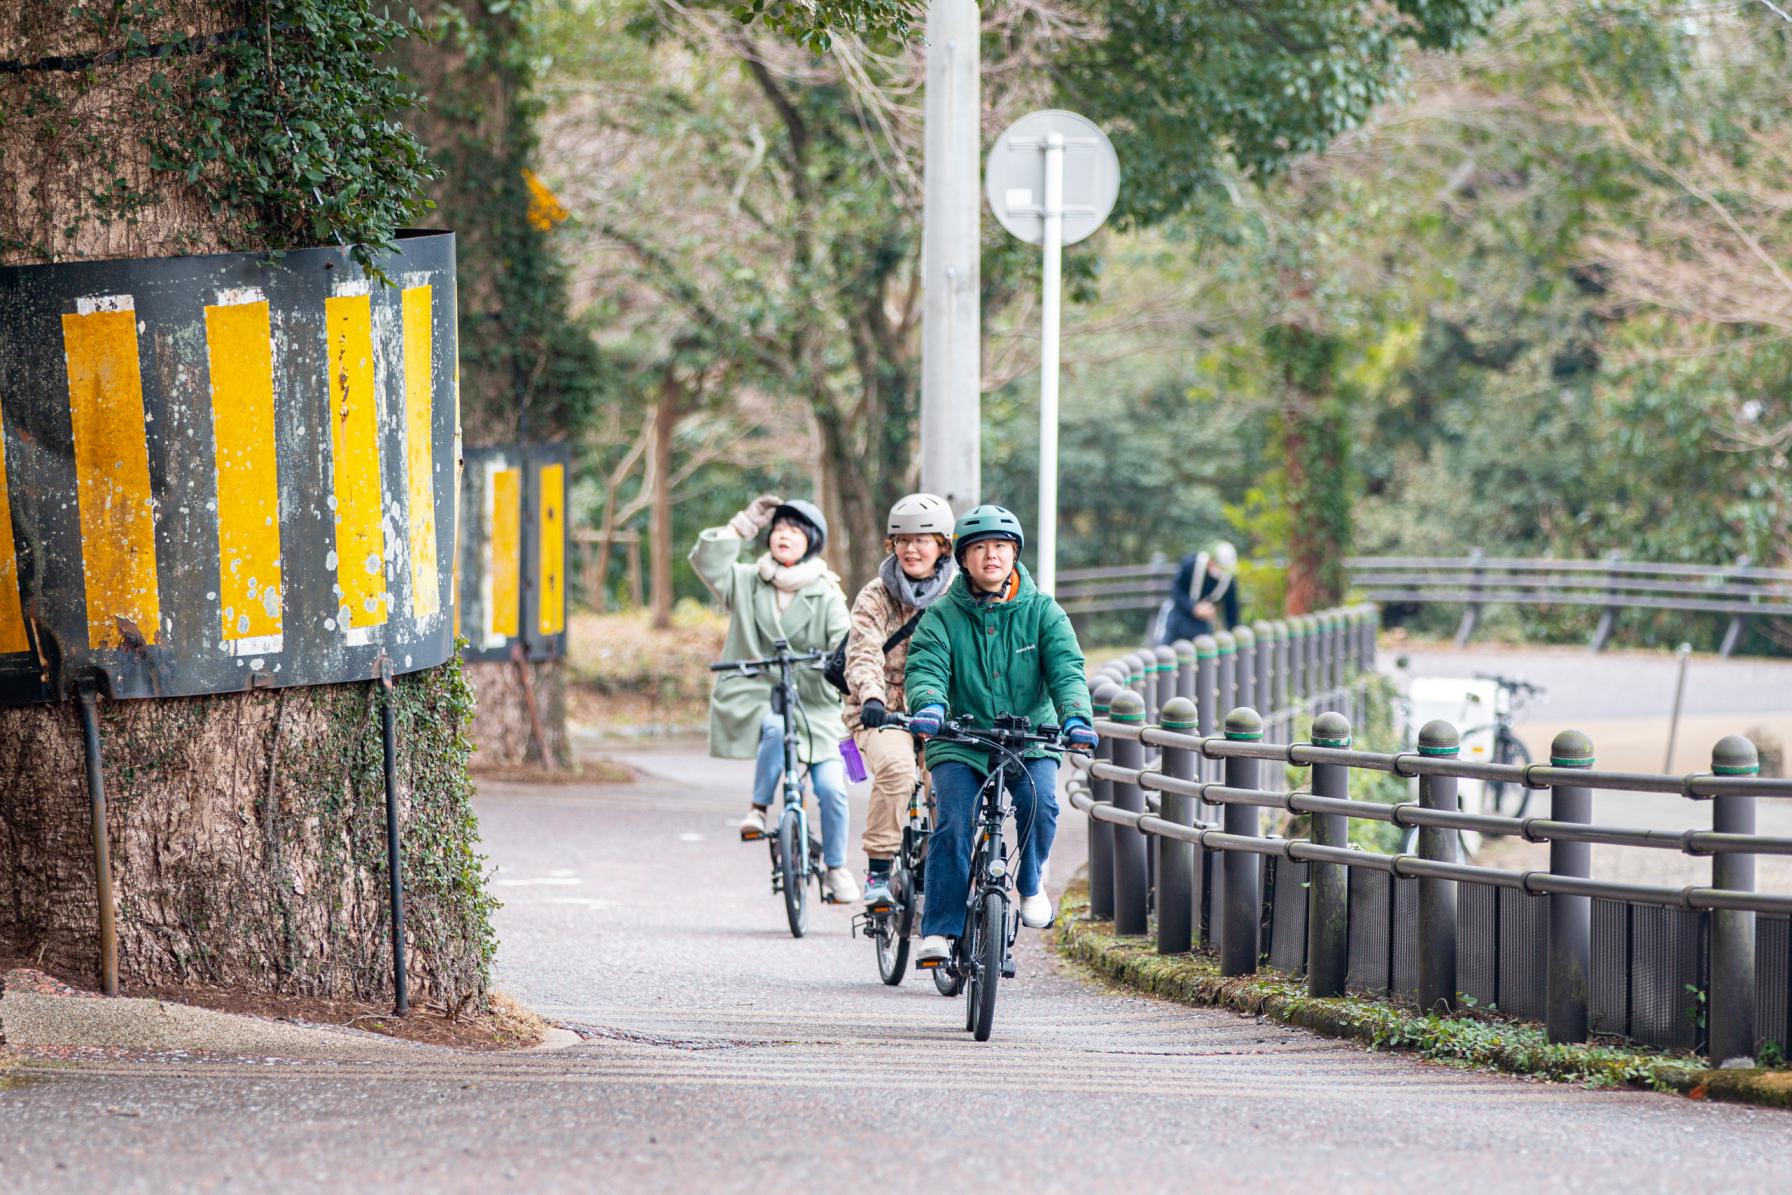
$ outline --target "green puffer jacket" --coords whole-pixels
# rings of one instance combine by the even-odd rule
[[[967,719],[976,726],[991,727],[998,714],[1021,714],[1036,722],[1063,722],[1071,717],[1094,718],[1085,676],[1084,658],[1069,619],[1055,600],[1041,592],[1019,563],[1020,591],[1008,602],[979,604],[962,572],[945,596],[927,609],[912,636],[904,679],[909,710],[936,704],[945,706],[950,718]],[[926,761],[930,768],[952,761],[970,764],[982,774],[988,770],[988,756],[976,747],[934,741],[927,744]],[[1036,747],[1027,758],[1043,757],[1045,751]]]

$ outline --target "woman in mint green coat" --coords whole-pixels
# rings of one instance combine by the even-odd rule
[[[723,656],[727,661],[772,656],[776,639],[786,639],[793,653],[832,649],[848,632],[851,617],[839,581],[820,554],[826,544],[827,524],[819,509],[809,502],[761,495],[724,525],[703,530],[689,557],[694,569],[731,615]],[[804,669],[796,674],[801,704],[793,720],[799,760],[808,766],[819,806],[827,897],[834,902],[858,901],[858,886],[844,863],[849,818],[839,741],[845,737],[841,695],[816,670]],[[773,677],[719,673],[710,700],[709,753],[718,758],[756,758],[752,807],[740,825],[743,838],[765,834],[765,816],[783,773],[782,719],[770,710]],[[765,531],[766,549],[757,559],[742,561],[740,552]]]

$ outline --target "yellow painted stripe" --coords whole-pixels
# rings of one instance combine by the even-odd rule
[[[222,638],[226,642],[280,635],[283,629],[283,588],[275,438],[274,389],[269,305],[265,300],[205,307],[216,469]]]
[[[426,284],[405,289],[402,295],[402,313],[407,433],[407,464],[410,554],[413,615],[419,619],[440,612],[433,477],[432,424],[432,288]]]
[[[0,653],[28,651],[29,646],[22,615],[6,468],[3,428],[3,414],[0,414]]]
[[[513,639],[519,634],[520,606],[521,474],[517,468],[494,470],[490,483],[491,519],[489,530],[490,556],[489,570],[491,602],[486,615],[490,635]]]
[[[326,299],[327,356],[331,404],[331,431],[337,580],[345,626],[356,628],[384,624],[387,618],[383,531],[381,524],[381,484],[373,357],[370,297],[364,294],[334,296]]]
[[[559,634],[564,628],[565,612],[564,576],[565,530],[564,508],[565,470],[560,463],[542,467],[539,480],[538,524],[540,537],[538,598],[538,631],[543,636]]]
[[[100,310],[62,316],[69,393],[90,647],[124,646],[129,632],[149,644],[157,641],[160,614],[150,479],[134,310]]]

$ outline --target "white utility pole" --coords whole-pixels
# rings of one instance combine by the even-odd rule
[[[1064,215],[1064,134],[1054,129],[1044,138],[1043,267],[1040,385],[1040,454],[1036,584],[1046,595],[1055,593],[1057,533],[1061,267]]]
[[[980,239],[981,189],[980,148],[980,16],[977,0],[930,0],[926,25],[927,56],[924,119],[924,200],[921,434],[921,489],[945,497],[956,513],[963,513],[980,501]]]

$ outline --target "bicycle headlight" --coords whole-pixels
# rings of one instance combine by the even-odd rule
[[[1000,878],[1006,875],[1006,866],[1005,861],[998,859],[991,862],[988,869],[989,875],[993,878]]]

